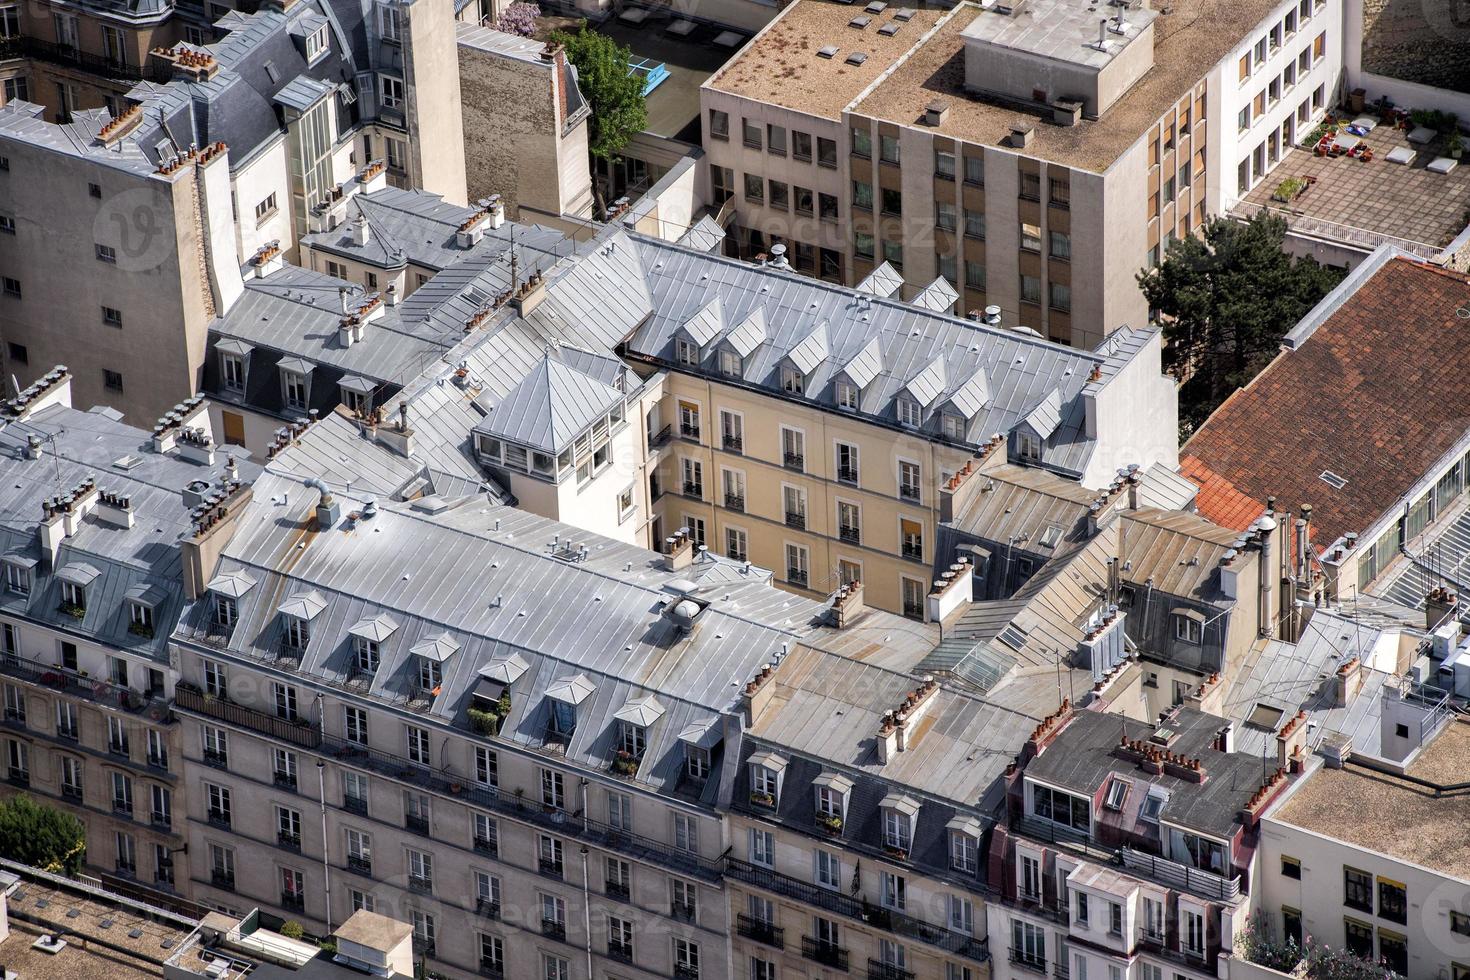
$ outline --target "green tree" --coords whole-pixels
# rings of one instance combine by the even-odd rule
[[[1160,315],[1167,343],[1166,366],[1185,381],[1180,390],[1180,437],[1190,435],[1230,393],[1246,384],[1275,357],[1284,334],[1343,278],[1340,272],[1323,267],[1311,258],[1295,258],[1282,251],[1287,227],[1283,218],[1262,212],[1246,223],[1218,216],[1207,223],[1198,234],[1171,242],[1160,266],[1138,273],[1139,284],[1152,309]]]
[[[39,804],[28,795],[20,795],[0,803],[0,853],[12,860],[53,872],[74,876],[81,871],[86,849],[85,828],[79,819],[67,812]]]
[[[611,38],[590,29],[584,20],[576,33],[556,31],[550,40],[565,47],[567,57],[577,71],[579,88],[590,104],[589,150],[592,155],[607,161],[613,161],[630,140],[646,127],[647,117],[642,78],[629,73],[631,51]]]

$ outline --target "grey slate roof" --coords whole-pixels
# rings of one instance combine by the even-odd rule
[[[623,401],[625,397],[622,391],[546,355],[517,386],[494,406],[489,415],[475,426],[475,431],[554,454],[571,445],[576,436]]]
[[[32,568],[32,589],[27,597],[0,590],[0,612],[41,622],[64,634],[79,635],[160,663],[168,662],[167,637],[182,606],[182,567],[177,541],[192,528],[182,492],[190,482],[203,479],[218,484],[224,479],[225,458],[222,453],[213,467],[191,462],[173,453],[154,453],[148,433],[124,424],[107,411],[84,411],[53,404],[24,419],[0,421],[0,450],[5,478],[0,484],[0,555],[20,558]],[[42,500],[69,490],[91,476],[102,490],[129,497],[135,520],[131,529],[112,525],[93,513],[81,519],[74,533],[63,539],[53,567],[44,561],[37,542]],[[86,586],[85,614],[80,620],[59,611],[61,580]],[[140,599],[153,607],[154,633],[151,638],[129,632],[129,599]],[[45,440],[42,458],[31,460],[21,451],[32,434]],[[241,478],[248,483],[260,469],[246,459],[238,459]]]

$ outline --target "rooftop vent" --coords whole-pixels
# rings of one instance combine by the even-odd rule
[[[818,50],[817,55],[822,58],[829,59],[834,58],[840,49],[834,45],[826,45]]]
[[[871,17],[861,15],[851,19],[848,26],[861,30],[866,28],[872,21]]]
[[[926,105],[924,121],[926,125],[936,127],[941,125],[945,122],[949,108],[948,102],[944,100],[934,100]]]
[[[880,35],[891,37],[897,34],[902,25],[898,22],[890,21],[879,28]]]
[[[861,66],[867,59],[867,54],[862,52],[854,52],[845,59],[845,63],[855,66]]]
[[[887,3],[882,0],[875,0],[867,4],[864,9],[871,14],[879,14],[887,9]]]
[[[1332,471],[1325,471],[1320,474],[1319,478],[1333,488],[1337,490],[1343,489],[1347,484],[1348,480]]]
[[[1011,146],[1017,148],[1025,148],[1030,144],[1034,136],[1034,126],[1024,123],[1017,123],[1011,127],[1009,141]]]
[[[894,15],[895,19],[902,22],[906,22],[912,19],[915,15],[916,11],[912,8],[905,7],[898,10]]]

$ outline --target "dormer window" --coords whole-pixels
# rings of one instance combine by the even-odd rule
[[[680,338],[676,340],[676,359],[679,364],[690,366],[697,366],[699,362],[698,348],[695,344],[688,340]]]
[[[86,612],[88,587],[101,573],[87,563],[77,562],[63,566],[57,574],[60,584],[61,601],[60,611],[79,620],[83,618]]]
[[[1105,808],[1115,811],[1120,811],[1127,797],[1130,785],[1127,781],[1117,778],[1113,778],[1108,787],[1104,800]]]
[[[1176,639],[1188,643],[1197,645],[1202,643],[1204,617],[1199,613],[1192,610],[1178,610],[1173,613],[1174,629]]]
[[[244,358],[239,354],[220,352],[221,383],[228,392],[243,393],[245,386],[245,375]]]
[[[548,714],[546,736],[548,741],[566,744],[575,733],[577,722],[577,707],[595,692],[595,687],[585,673],[578,674],[556,681],[546,691]]]
[[[901,397],[896,402],[897,417],[900,424],[910,427],[920,427],[922,420],[922,410],[917,402],[909,398]]]
[[[376,672],[380,662],[380,645],[377,641],[358,635],[354,640],[356,665],[358,670],[369,673]]]
[[[310,638],[310,626],[307,620],[291,616],[285,616],[285,642],[287,646],[297,650],[304,650],[308,645]]]
[[[308,398],[307,380],[305,374],[282,367],[281,374],[283,404],[286,408],[301,411],[306,411]]]
[[[477,456],[483,461],[498,464],[503,460],[503,445],[500,439],[477,433],[475,439]]]
[[[1042,459],[1042,442],[1035,434],[1019,430],[1016,434],[1017,452],[1021,459],[1038,460]]]
[[[685,744],[685,773],[691,780],[703,781],[707,778],[711,770],[711,755],[709,749],[691,744]]]
[[[791,365],[783,365],[780,372],[780,377],[782,390],[789,394],[798,395],[804,394],[805,377],[803,373]]]
[[[819,827],[833,834],[841,833],[848,809],[848,804],[853,782],[840,774],[824,773],[814,780],[815,804],[814,818]]]
[[[232,629],[238,618],[238,606],[235,598],[217,593],[214,597],[212,616],[214,624],[228,630]]]
[[[971,875],[978,873],[978,858],[979,844],[983,830],[979,821],[971,817],[960,816],[953,819],[947,824],[946,829],[948,834],[950,867],[954,870]]]
[[[1167,801],[1168,797],[1162,792],[1151,790],[1146,797],[1140,809],[1140,819],[1145,822],[1157,824],[1162,810]]]
[[[306,36],[305,43],[306,60],[311,63],[327,51],[329,44],[328,25],[324,25]]]
[[[645,751],[647,742],[647,733],[644,727],[625,721],[619,721],[618,744],[619,751],[635,759],[641,759]]]
[[[150,638],[154,635],[154,620],[152,607],[136,600],[132,600],[128,602],[129,620],[129,633]]]
[[[12,594],[26,596],[30,594],[32,586],[32,569],[34,562],[30,559],[18,557],[11,557],[4,560],[4,586],[6,591]]]
[[[945,438],[957,441],[963,440],[965,435],[965,420],[959,415],[944,413],[942,417],[942,431]]]
[[[707,718],[690,723],[679,732],[678,737],[684,748],[684,775],[693,781],[702,782],[707,779],[712,769],[712,749],[719,742],[720,730],[714,719]]]
[[[718,352],[718,369],[720,374],[729,377],[739,377],[742,373],[742,359],[735,351],[723,349]]]
[[[770,752],[759,752],[749,759],[750,801],[753,805],[775,810],[779,805],[782,784],[787,760],[780,756]]]
[[[1045,786],[1033,783],[1029,785],[1032,805],[1031,812],[1034,816],[1071,829],[1083,834],[1090,834],[1090,802],[1085,798]]]
[[[906,859],[911,849],[914,823],[919,807],[918,803],[910,797],[896,794],[891,794],[880,802],[882,842],[884,849],[890,856],[901,859]]]
[[[63,604],[76,607],[81,612],[85,612],[86,596],[85,588],[70,582],[61,582],[61,588],[62,600]]]
[[[854,384],[848,381],[840,380],[835,383],[835,399],[838,408],[848,411],[855,411],[859,410],[860,389]]]
[[[416,682],[418,690],[421,694],[437,696],[442,686],[442,671],[440,663],[427,657],[418,657]]]

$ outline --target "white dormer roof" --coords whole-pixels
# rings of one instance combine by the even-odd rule
[[[243,569],[238,569],[233,571],[223,573],[217,576],[208,583],[206,587],[209,591],[229,598],[241,598],[256,584],[256,579]]]
[[[891,809],[911,817],[917,814],[920,808],[919,802],[912,797],[905,794],[891,793],[883,798],[879,805],[884,809]]]
[[[771,751],[762,751],[754,754],[749,758],[749,764],[780,773],[788,766],[788,759]]]
[[[842,774],[831,772],[824,772],[812,781],[815,786],[827,788],[841,794],[847,794],[855,785],[853,781]]]
[[[726,339],[737,354],[742,358],[749,357],[767,337],[767,328],[764,307],[757,306],[731,331]]]
[[[866,388],[881,372],[883,368],[882,350],[879,338],[875,336],[843,367],[842,371],[852,383],[861,389]]]
[[[949,821],[946,825],[946,829],[952,832],[964,834],[977,838],[981,836],[984,828],[982,823],[972,816],[958,815]]]
[[[57,577],[63,581],[79,587],[85,587],[91,584],[101,573],[97,568],[87,562],[72,562],[65,565],[56,573]]]
[[[721,740],[721,731],[716,719],[705,719],[685,726],[678,734],[679,741],[705,749],[710,749]]]
[[[913,305],[932,311],[942,313],[947,313],[953,310],[954,304],[959,299],[959,294],[950,282],[943,277],[939,277],[914,297]]]
[[[615,719],[634,725],[645,728],[649,727],[660,719],[666,710],[653,695],[647,695],[630,700],[619,709],[614,715]]]
[[[506,657],[490,661],[477,671],[480,677],[499,682],[506,685],[514,683],[528,668],[528,664],[519,653],[512,653]]]
[[[702,349],[725,330],[725,324],[721,299],[718,294],[683,324],[682,330]]]
[[[441,662],[445,661],[459,650],[459,643],[443,631],[427,636],[410,648],[411,654],[436,662]]]
[[[372,617],[361,619],[348,630],[351,635],[375,642],[381,642],[389,637],[398,627],[398,623],[384,612]]]
[[[302,358],[298,357],[287,357],[278,361],[278,368],[283,371],[298,374],[303,376],[309,374],[313,369],[314,365]]]
[[[546,697],[559,702],[575,706],[587,699],[595,690],[595,686],[585,673],[580,673],[556,681],[546,690]]]
[[[941,354],[931,360],[905,387],[908,393],[924,408],[930,408],[943,392],[946,384],[946,372],[944,358]]]
[[[1047,395],[1022,421],[1028,426],[1042,439],[1049,437],[1057,428],[1061,419],[1061,401],[1059,389],[1054,388]]]
[[[810,374],[823,362],[829,353],[827,325],[825,321],[818,325],[791,349],[788,356],[792,363],[804,374]]]
[[[987,371],[982,366],[951,396],[951,402],[966,420],[973,420],[978,414],[992,399]]]
[[[327,607],[327,602],[320,592],[314,589],[308,591],[294,593],[278,607],[278,612],[301,620],[310,621],[322,612]]]
[[[236,339],[224,339],[217,342],[215,349],[219,352],[243,357],[249,355],[254,349],[251,345]]]
[[[125,600],[151,609],[157,607],[163,603],[169,593],[159,585],[150,583],[143,583],[131,587],[125,591]]]
[[[882,297],[891,297],[898,293],[902,286],[904,281],[902,276],[888,261],[884,261],[855,287],[858,292],[863,292]]]

